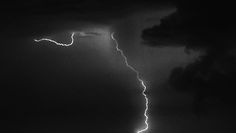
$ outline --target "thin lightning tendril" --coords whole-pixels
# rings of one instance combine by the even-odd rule
[[[144,96],[145,100],[145,108],[144,113],[145,119],[144,124],[145,122],[145,128],[138,130],[137,133],[142,133],[147,131],[149,127],[148,122],[148,117],[147,113],[149,108],[148,104],[149,106],[149,101],[147,96],[146,93],[145,94],[147,88],[144,82],[141,78],[139,71],[138,71],[128,63],[128,60],[124,53],[119,47],[119,45],[117,41],[114,37],[114,31],[111,35],[111,38],[115,41],[116,45],[116,49],[121,55],[124,59],[126,66],[136,73],[136,76],[141,85],[143,89],[142,94]]]
[[[148,98],[146,94],[146,90],[147,88],[145,84],[140,75],[139,71],[138,71],[128,63],[128,59],[127,58],[123,52],[119,47],[119,45],[117,41],[114,37],[114,31],[111,35],[112,40],[114,40],[116,44],[116,49],[124,59],[126,66],[132,70],[132,71],[136,73],[136,77],[143,89],[142,94],[144,96],[145,100],[145,108],[144,113],[145,119],[144,124],[145,122],[145,128],[138,130],[137,133],[142,133],[147,131],[149,127],[148,122],[148,117],[147,113],[149,108],[149,102]],[[71,35],[71,42],[67,44],[63,43],[60,43],[55,41],[51,39],[46,38],[38,39],[34,39],[35,42],[48,41],[60,46],[65,46],[67,47],[73,45],[74,41],[74,37],[75,33],[74,31]],[[81,32],[81,33],[78,34],[81,36],[92,36],[92,35]]]
[[[57,45],[63,46],[67,46],[67,47],[72,45],[74,42],[74,37],[75,33],[74,31],[71,35],[71,42],[67,44],[64,43],[60,43],[55,41],[51,39],[45,38],[39,39],[35,39],[33,40],[37,42],[44,41],[48,41],[56,44]]]

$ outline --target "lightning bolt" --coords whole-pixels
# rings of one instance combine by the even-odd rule
[[[75,32],[72,32],[71,37],[71,42],[67,44],[54,41],[54,40],[46,38],[38,39],[34,39],[35,42],[48,41],[54,43],[54,44],[62,46],[67,46],[65,47],[71,46],[74,42],[74,38]]]
[[[144,96],[145,100],[145,108],[144,113],[145,119],[144,124],[145,122],[145,127],[137,131],[137,133],[142,133],[147,131],[149,127],[148,122],[148,117],[147,113],[149,108],[149,102],[148,98],[146,94],[146,90],[147,88],[145,84],[140,75],[139,71],[138,71],[128,63],[128,60],[124,53],[119,47],[119,45],[117,41],[114,36],[114,31],[111,35],[111,38],[115,41],[116,45],[116,49],[124,59],[126,66],[132,70],[132,71],[136,73],[136,77],[143,89],[142,94]]]
[[[131,70],[136,73],[136,77],[143,89],[142,94],[144,96],[145,100],[145,108],[144,113],[145,121],[144,119],[145,127],[137,131],[137,133],[142,133],[147,131],[149,127],[148,122],[148,117],[147,113],[149,108],[149,102],[148,98],[146,94],[146,90],[147,88],[145,84],[140,75],[139,71],[138,71],[128,63],[128,60],[124,53],[119,47],[119,45],[117,41],[114,36],[114,31],[111,35],[112,41],[113,39],[116,45],[116,49],[120,54],[123,58],[127,67]],[[35,42],[48,41],[60,46],[65,46],[67,47],[73,45],[74,41],[74,38],[75,32],[72,32],[71,37],[71,42],[67,44],[58,42],[51,39],[45,38],[38,39],[34,39]],[[79,36],[94,36],[94,34],[92,33],[79,32]]]

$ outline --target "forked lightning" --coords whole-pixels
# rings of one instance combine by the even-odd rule
[[[133,67],[130,65],[129,66],[128,60],[124,53],[119,47],[119,45],[117,41],[114,36],[114,31],[111,35],[112,41],[113,39],[116,45],[116,49],[124,59],[126,66],[134,72],[136,73],[136,77],[143,89],[142,94],[144,96],[145,100],[145,106],[144,115],[145,119],[144,124],[145,122],[145,127],[141,129],[138,130],[137,133],[142,133],[147,131],[149,127],[148,122],[148,117],[147,113],[149,108],[149,102],[148,98],[146,94],[146,90],[147,88],[145,84],[140,75],[139,71],[138,71]],[[34,39],[35,42],[48,41],[60,46],[67,46],[65,47],[73,45],[74,41],[74,37],[75,33],[74,31],[71,35],[71,42],[67,44],[63,43],[60,43],[51,39],[46,38],[38,39]],[[79,32],[79,36],[96,36],[96,34],[94,33]]]

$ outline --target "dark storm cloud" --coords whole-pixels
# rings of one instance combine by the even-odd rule
[[[160,46],[163,45],[168,45],[169,43],[163,44],[163,40],[165,43],[167,41],[176,42],[171,46],[176,45],[185,45],[188,49],[188,47],[193,49],[198,48],[218,47],[222,45],[222,43],[233,38],[231,33],[236,29],[234,24],[235,20],[231,17],[233,16],[232,6],[219,3],[214,3],[215,6],[211,6],[212,3],[202,2],[197,1],[189,3],[178,3],[176,12],[162,19],[160,25],[144,30],[142,36],[145,41],[151,42],[147,44]],[[229,45],[231,44],[226,44]]]
[[[236,41],[234,36],[236,31],[234,15],[234,8],[232,4],[227,1],[222,2],[200,1],[193,1],[189,2],[183,1],[175,1],[177,9],[176,12],[162,19],[161,24],[148,29],[143,30],[142,36],[145,45],[162,47],[165,46],[185,46],[187,51],[190,50],[196,50],[203,51],[206,53],[200,57],[199,60],[189,65],[185,68],[177,68],[173,70],[170,79],[170,83],[176,90],[187,91],[191,91],[195,93],[194,102],[197,114],[207,103],[207,99],[218,101],[222,103],[233,103],[234,99],[232,94],[235,87],[236,57],[232,52],[236,49],[235,44]]]

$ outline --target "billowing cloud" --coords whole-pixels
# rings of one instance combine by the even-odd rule
[[[192,50],[204,51],[206,53],[200,57],[199,60],[189,65],[185,68],[174,68],[170,77],[169,83],[177,90],[194,92],[195,98],[196,111],[199,112],[200,106],[206,104],[206,99],[212,99],[220,101],[224,103],[228,103],[232,102],[232,93],[236,85],[234,76],[236,71],[236,55],[231,53],[236,49],[235,45],[236,40],[234,39],[235,25],[235,21],[233,17],[233,9],[230,3],[222,3],[202,1],[191,1],[192,3],[177,2],[177,11],[174,13],[162,19],[161,24],[147,29],[143,30],[142,37],[144,41],[144,45],[164,47],[169,46],[177,47],[180,46],[185,46],[187,51]]]

